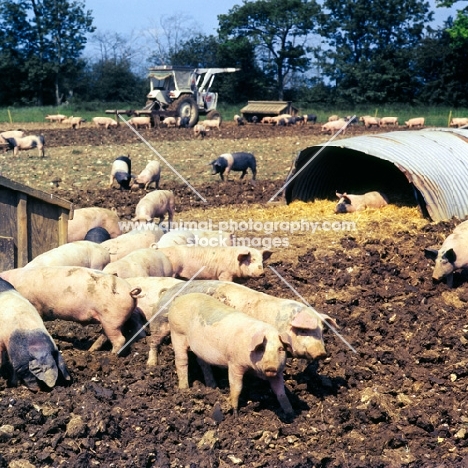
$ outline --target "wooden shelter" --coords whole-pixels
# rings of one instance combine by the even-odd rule
[[[0,271],[22,267],[38,255],[67,242],[68,220],[72,218],[73,210],[71,202],[13,181],[0,175]]]

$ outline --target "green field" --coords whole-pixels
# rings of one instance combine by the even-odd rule
[[[336,114],[340,116],[355,116],[369,115],[381,117],[388,116],[397,116],[401,125],[410,118],[419,117],[425,117],[427,126],[448,126],[451,117],[468,117],[468,109],[451,109],[447,107],[415,107],[399,105],[377,106],[361,106],[354,109],[338,108],[313,108],[306,104],[293,102],[294,106],[298,108],[300,114],[316,114],[319,122],[325,122],[330,115]],[[0,124],[5,123],[10,124],[30,122],[44,122],[45,115],[59,113],[69,116],[79,116],[90,121],[94,116],[105,115],[107,109],[137,109],[142,106],[136,103],[84,103],[80,105],[65,105],[58,107],[22,107],[0,108]],[[247,104],[242,103],[238,105],[219,105],[218,109],[225,120],[231,120],[235,114],[240,114],[240,109]]]

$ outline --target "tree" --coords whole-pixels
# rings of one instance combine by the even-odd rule
[[[338,98],[348,103],[401,101],[408,102],[413,98],[416,84],[412,67],[412,52],[421,40],[426,25],[432,18],[428,3],[420,0],[344,0],[324,0],[324,14],[321,21],[321,34],[328,39],[330,48],[322,51],[321,58],[323,72],[336,86]]]
[[[315,0],[266,0],[248,1],[244,0],[243,6],[234,6],[227,14],[218,16],[220,41],[227,41],[242,38],[249,41],[255,48],[257,60],[263,65],[263,72],[275,79],[277,98],[283,100],[284,91],[292,74],[296,72],[305,72],[308,68],[310,60],[307,56],[309,50],[306,44],[308,36],[313,32],[320,9]]]
[[[94,31],[92,24],[93,19],[89,11],[84,11],[84,4],[78,0],[3,0],[0,5],[0,52],[4,57],[17,58],[21,65],[18,71],[26,79],[22,83],[22,92],[25,96],[36,100],[40,104],[48,100],[54,100],[56,105],[60,104],[63,98],[62,83],[69,78],[83,66],[80,57],[86,43],[86,34]],[[15,66],[19,64],[12,62]]]
[[[455,19],[449,27],[447,27],[447,31],[452,39],[452,44],[454,47],[458,47],[462,45],[468,38],[468,5],[457,12],[457,15]],[[437,7],[450,7],[459,1],[467,1],[465,0],[436,0]]]

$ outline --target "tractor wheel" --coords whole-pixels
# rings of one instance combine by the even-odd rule
[[[218,119],[220,122],[221,125],[222,119],[221,114],[217,111],[216,110],[212,110],[207,113],[206,118],[208,120],[214,120]]]
[[[193,127],[198,123],[199,113],[197,105],[195,101],[192,97],[188,96],[183,96],[172,103],[170,107],[176,110],[177,116],[181,118],[188,117],[189,119],[188,127]]]

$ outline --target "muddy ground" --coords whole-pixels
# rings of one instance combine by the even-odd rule
[[[324,333],[328,357],[320,363],[288,358],[285,378],[288,394],[296,414],[292,420],[285,419],[267,383],[246,375],[237,419],[226,407],[229,393],[226,370],[216,370],[219,389],[206,389],[196,361],[191,361],[190,392],[178,392],[170,338],[165,341],[161,351],[162,364],[150,372],[146,370],[147,346],[144,340],[132,344],[129,355],[116,358],[108,349],[90,354],[88,350],[101,328],[57,321],[47,323],[73,377],[73,383],[35,394],[23,387],[10,387],[6,367],[0,378],[0,466],[23,467],[231,467],[459,467],[468,466],[468,320],[466,311],[468,299],[468,275],[457,273],[454,288],[431,282],[431,264],[424,258],[423,247],[438,245],[458,221],[424,224],[408,218],[393,226],[391,218],[385,220],[385,235],[381,239],[366,232],[341,233],[330,243],[311,236],[291,237],[292,248],[272,256],[268,262],[316,309],[337,319],[341,333],[356,353],[329,330]],[[203,209],[228,205],[237,210],[263,203],[284,181],[279,179],[265,179],[254,185],[239,182],[203,184],[211,203]],[[129,219],[141,194],[112,190],[56,188],[54,192],[80,206],[117,206],[123,218]],[[298,299],[269,268],[263,278],[247,281],[246,286],[277,296]],[[300,130],[226,126],[219,134],[238,139],[255,138],[255,132],[294,132]],[[182,185],[173,185],[180,213],[201,208],[199,200]],[[125,128],[101,132],[84,128],[93,144],[119,144]],[[49,127],[45,129],[50,146],[70,145],[77,132]],[[191,139],[189,132],[168,129],[160,138]],[[382,229],[380,216],[374,222],[376,231]],[[308,127],[300,132],[318,132],[317,127]],[[363,132],[360,126],[353,133]]]

